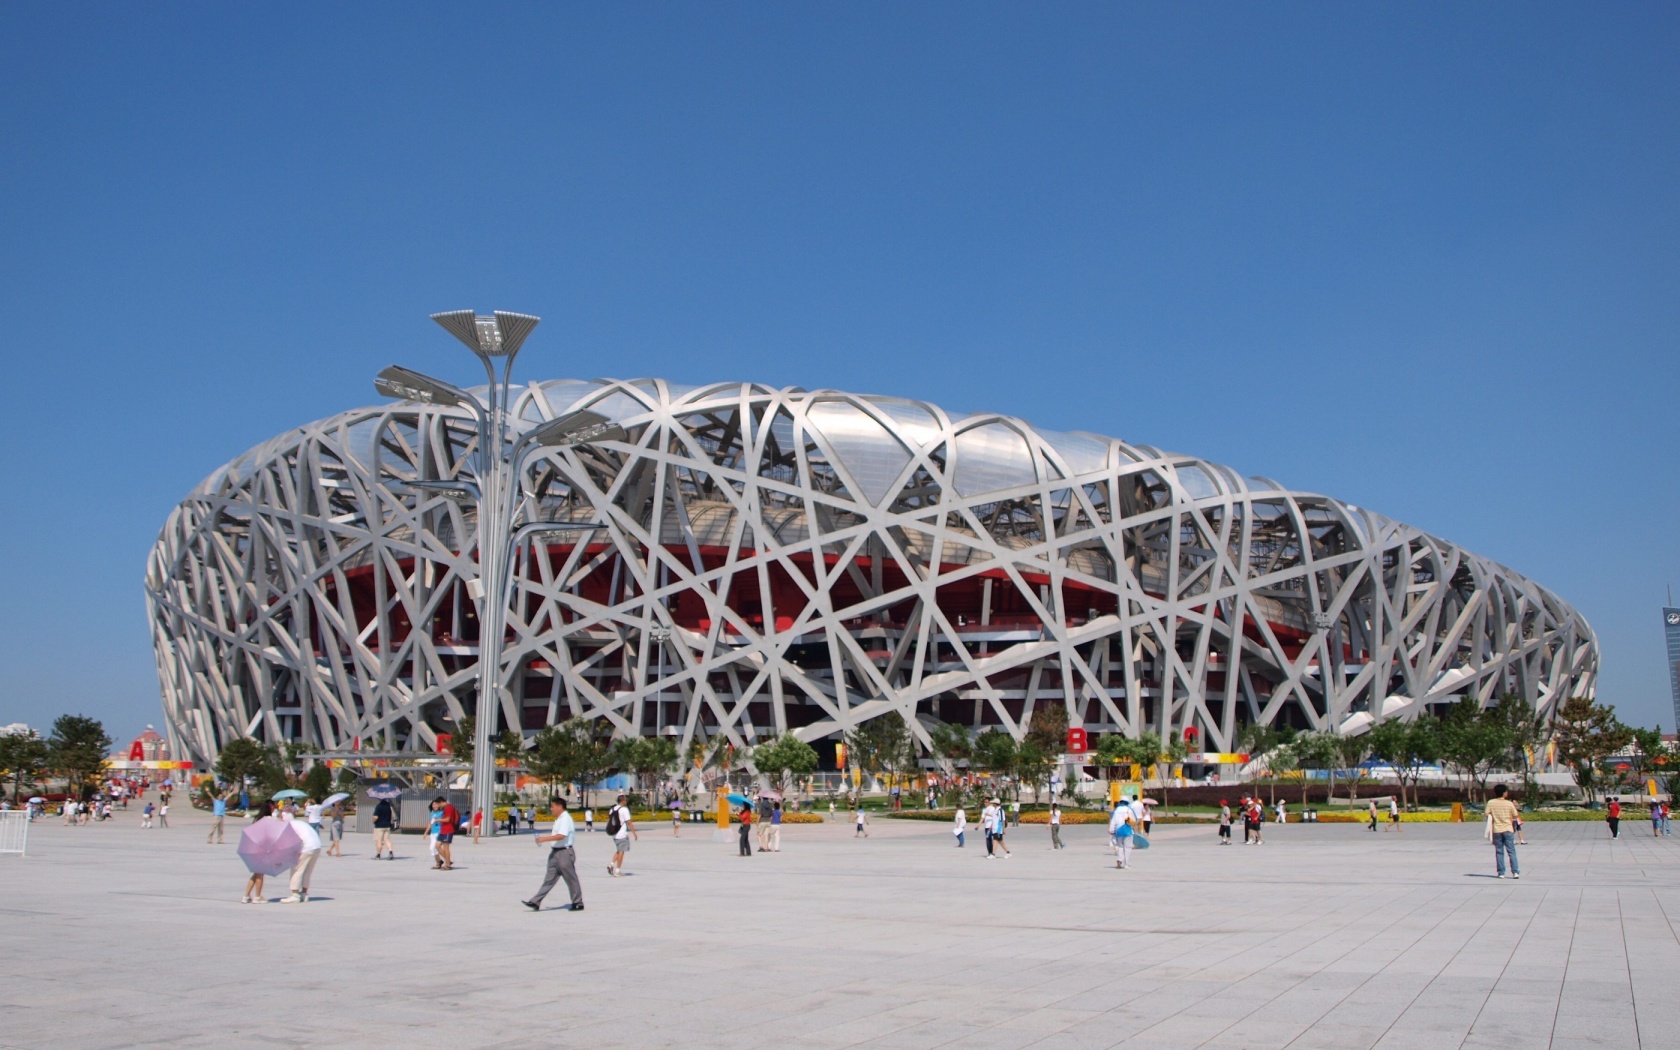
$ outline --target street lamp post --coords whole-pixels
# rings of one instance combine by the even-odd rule
[[[501,664],[511,577],[509,571],[515,547],[536,533],[599,526],[533,522],[514,528],[523,506],[519,481],[525,456],[534,449],[562,447],[622,438],[625,433],[603,415],[587,411],[572,412],[523,431],[510,444],[511,370],[517,353],[540,319],[535,316],[498,311],[487,317],[465,310],[433,314],[432,319],[466,345],[481,360],[487,376],[487,403],[464,389],[400,366],[387,367],[375,380],[376,390],[387,396],[426,403],[468,408],[477,423],[478,449],[471,482],[442,479],[416,481],[409,486],[476,504],[479,559],[480,636],[478,688],[472,769],[472,810],[494,835],[494,728],[498,705],[503,698]]]

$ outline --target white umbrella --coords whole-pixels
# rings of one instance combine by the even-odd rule
[[[329,807],[339,802],[350,798],[349,793],[339,792],[328,796],[322,803],[323,807]]]

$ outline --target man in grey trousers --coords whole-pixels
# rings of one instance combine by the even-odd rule
[[[549,843],[551,847],[547,862],[545,879],[539,890],[532,898],[521,902],[532,911],[540,910],[542,902],[558,881],[564,879],[569,893],[571,911],[584,911],[581,886],[576,870],[574,845],[575,835],[575,822],[567,810],[565,798],[555,797],[549,802],[554,819],[551,834],[536,836],[536,843]]]

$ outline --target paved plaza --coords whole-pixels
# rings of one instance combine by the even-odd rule
[[[308,905],[241,905],[244,872],[233,845],[206,846],[204,815],[181,812],[170,829],[141,830],[133,808],[113,825],[64,828],[54,818],[34,826],[28,858],[0,857],[0,958],[6,959],[0,1046],[56,1050],[127,1047],[590,1048],[696,1047],[1231,1048],[1666,1048],[1680,1046],[1679,838],[1653,840],[1648,825],[1631,821],[1614,843],[1601,823],[1531,823],[1520,882],[1496,880],[1479,825],[1410,825],[1403,834],[1373,834],[1356,825],[1269,826],[1265,846],[1218,848],[1211,828],[1161,826],[1131,871],[1114,870],[1099,827],[1066,828],[1067,850],[1052,852],[1042,826],[1012,831],[1013,859],[986,861],[977,835],[959,852],[945,825],[879,819],[863,841],[845,824],[785,827],[783,853],[742,858],[703,828],[646,827],[621,879],[607,877],[608,838],[579,833],[586,911],[565,912],[563,885],[538,915],[518,904],[539,884],[545,852],[528,835],[456,845],[457,870],[431,871],[421,838],[400,837],[397,861],[372,861],[369,836],[350,835],[345,859],[322,859]]]

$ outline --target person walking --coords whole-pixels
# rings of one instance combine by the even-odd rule
[[[996,809],[997,799],[990,799],[981,811],[981,821],[986,850],[986,856],[989,860],[994,854],[994,824],[997,813]]]
[[[318,832],[307,820],[300,820],[288,809],[284,816],[304,846],[292,869],[289,886],[290,896],[282,899],[282,903],[304,903],[308,901],[310,882],[315,866],[322,853],[322,842]]]
[[[768,843],[771,852],[780,852],[780,833],[783,817],[782,803],[778,801],[773,801],[770,815]]]
[[[1671,819],[1671,804],[1666,800],[1660,803],[1661,813],[1661,833],[1665,836],[1671,835],[1670,821]]]
[[[755,839],[757,851],[761,853],[769,850],[770,821],[768,812],[754,808],[759,818],[755,826]],[[762,798],[759,803],[759,806],[763,804]]]
[[[383,854],[394,861],[394,852],[392,848],[392,833],[394,824],[395,810],[390,800],[381,798],[374,807],[373,816],[373,831],[376,861]]]
[[[224,825],[228,802],[231,792],[214,796],[212,800],[212,822],[207,839],[207,844],[215,843],[219,844],[223,842]]]
[[[594,813],[592,807],[586,807],[584,818],[586,833],[592,833],[594,829],[593,827],[594,821]]]
[[[615,853],[611,866],[611,874],[616,877],[621,875],[625,855],[630,849],[632,837],[639,841],[639,835],[634,826],[626,794],[618,794],[615,805],[609,814],[605,831],[613,838]]]
[[[1284,799],[1280,799],[1275,802],[1275,822],[1280,825],[1287,823],[1286,803]]]
[[[159,827],[164,828],[170,827],[167,819],[168,815],[169,803],[166,801],[161,803],[158,813]]]
[[[1619,828],[1621,813],[1621,806],[1618,798],[1610,797],[1607,809],[1606,822],[1609,828],[1612,839],[1619,839]]]
[[[550,843],[550,850],[546,866],[545,878],[535,896],[520,902],[534,912],[540,910],[544,899],[558,881],[565,881],[570,899],[569,911],[584,911],[584,906],[580,880],[576,871],[575,848],[575,822],[567,811],[567,804],[564,798],[557,796],[550,798],[550,810],[554,819],[550,835],[538,835],[534,840],[537,844]]]
[[[453,870],[452,854],[452,845],[461,817],[458,809],[444,797],[439,797],[435,800],[439,805],[439,822],[437,838],[438,853],[442,870]]]
[[[1250,803],[1250,815],[1253,831],[1253,844],[1263,844],[1263,836],[1264,814],[1260,800],[1256,797]]]
[[[867,816],[860,797],[855,814],[855,824],[854,839],[860,836],[867,838],[869,835],[867,828]]]
[[[1249,799],[1245,796],[1238,802],[1238,814],[1241,818],[1244,829],[1244,845],[1250,844],[1252,836],[1252,825],[1249,814]]]
[[[148,801],[143,808],[141,828],[153,828],[153,819],[154,807],[152,802]],[[70,807],[75,804],[66,802],[67,822],[74,816],[74,812]]]
[[[1063,848],[1060,835],[1061,825],[1061,812],[1058,804],[1053,803],[1049,815],[1049,826],[1053,850],[1058,850]]]
[[[1379,817],[1376,800],[1372,799],[1369,803],[1368,808],[1368,827],[1371,832],[1376,832],[1378,829],[1378,821]]]
[[[1218,829],[1219,845],[1226,846],[1231,845],[1232,812],[1226,799],[1220,799],[1219,831]]]
[[[1502,784],[1495,788],[1494,797],[1485,807],[1490,837],[1495,851],[1497,878],[1505,878],[1505,865],[1508,856],[1512,879],[1520,879],[1513,823],[1519,818],[1519,809],[1508,797],[1508,787]]]
[[[1005,842],[1005,838],[1009,816],[1008,810],[1000,803],[996,809],[996,813],[993,840],[996,848],[1000,850],[1005,859],[1012,856]]]
[[[342,857],[342,843],[344,831],[344,813],[342,803],[336,803],[325,813],[329,844],[325,856]]]
[[[1146,836],[1151,833],[1153,821],[1152,808],[1150,801],[1146,799],[1137,803],[1141,810],[1138,814],[1143,832]]]
[[[738,818],[739,855],[745,857],[752,856],[751,832],[754,821],[752,803],[743,803]]]
[[[480,842],[483,828],[483,820],[484,814],[480,811],[474,811],[471,818],[472,836],[472,840],[475,845]]]
[[[1108,827],[1116,860],[1116,869],[1128,869],[1135,831],[1132,826],[1135,819],[1135,814],[1128,800],[1122,799],[1112,811]]]
[[[679,799],[673,797],[669,805],[673,833],[673,837],[680,837],[681,815],[681,803]]]
[[[959,804],[954,817],[953,834],[956,839],[957,848],[963,848],[965,844],[965,837],[967,821],[967,815],[965,809]]]
[[[430,855],[433,861],[434,870],[442,868],[441,854],[438,839],[440,832],[442,818],[440,800],[434,799],[428,806],[428,823],[426,835]]]
[[[1397,797],[1391,796],[1389,802],[1389,824],[1396,833],[1403,833],[1403,828],[1401,825],[1401,813]]]
[[[1011,822],[1013,826],[1020,827],[1020,810],[1021,804],[1019,798],[1012,801],[1010,809]]]

